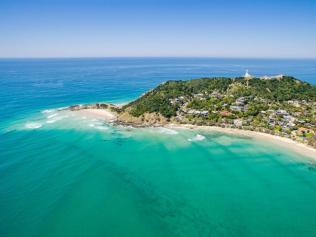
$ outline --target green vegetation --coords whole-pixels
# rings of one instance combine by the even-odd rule
[[[213,125],[229,127],[238,127],[246,129],[263,131],[293,138],[316,146],[315,138],[316,116],[316,87],[308,83],[299,80],[292,77],[284,76],[283,78],[266,80],[257,78],[250,79],[248,87],[245,78],[207,78],[195,79],[187,81],[168,81],[160,85],[147,93],[138,99],[123,107],[122,110],[127,112],[134,117],[142,116],[146,113],[157,113],[174,122],[204,125]]]

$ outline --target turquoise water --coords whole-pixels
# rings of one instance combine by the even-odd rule
[[[258,75],[281,73],[293,75],[316,84],[316,60],[248,60],[214,59],[157,59],[131,58],[127,59],[0,60],[0,236],[182,236],[316,236],[316,164],[309,158],[275,145],[269,141],[265,142],[246,137],[196,130],[154,128],[140,129],[125,127],[115,127],[100,120],[81,114],[55,110],[61,107],[77,103],[108,101],[119,103],[131,100],[163,81],[170,79],[187,79],[203,76],[239,76],[246,69]]]

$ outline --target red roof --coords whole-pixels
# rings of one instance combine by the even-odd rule
[[[233,114],[229,111],[225,110],[223,111],[221,111],[220,114],[222,116],[229,116]]]

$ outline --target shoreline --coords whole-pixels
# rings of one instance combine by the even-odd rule
[[[77,113],[78,113],[83,116],[95,118],[103,119],[108,122],[112,122],[116,120],[117,117],[116,114],[115,114],[109,110],[105,109],[81,109],[83,110],[73,111]]]
[[[266,133],[254,131],[238,129],[236,128],[225,128],[214,126],[203,126],[187,124],[168,124],[162,127],[178,129],[188,129],[209,131],[220,132],[228,134],[239,135],[253,138],[258,140],[265,141],[269,141],[269,143],[275,142],[277,143],[276,145],[292,150],[292,151],[307,157],[316,161],[316,150],[312,147],[302,143],[300,143],[289,138],[282,137]]]
[[[266,133],[235,128],[225,128],[214,126],[205,126],[186,124],[182,124],[168,123],[166,124],[160,124],[148,126],[141,126],[144,127],[162,127],[174,129],[189,129],[211,131],[220,132],[228,134],[238,135],[250,137],[258,140],[271,142],[271,140],[277,144],[275,145],[280,146],[291,150],[299,155],[302,155],[315,161],[316,161],[316,149],[312,147],[302,143],[293,140],[289,138],[282,137]],[[74,111],[84,116],[96,118],[103,119],[107,122],[113,122],[119,124],[125,124],[117,120],[118,117],[116,113],[108,109],[87,108]],[[133,124],[128,124],[129,126],[133,126]],[[139,125],[134,127],[140,127]]]

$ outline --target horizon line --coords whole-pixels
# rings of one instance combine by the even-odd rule
[[[279,60],[316,60],[316,57],[254,57],[248,56],[250,57],[234,56],[51,56],[43,57],[39,56],[21,57],[1,57],[0,55],[0,60],[21,59],[74,59],[106,59],[106,58],[110,59],[131,58],[174,58],[181,59],[181,58],[185,59],[189,58],[204,59],[263,59],[272,60],[270,59]]]

